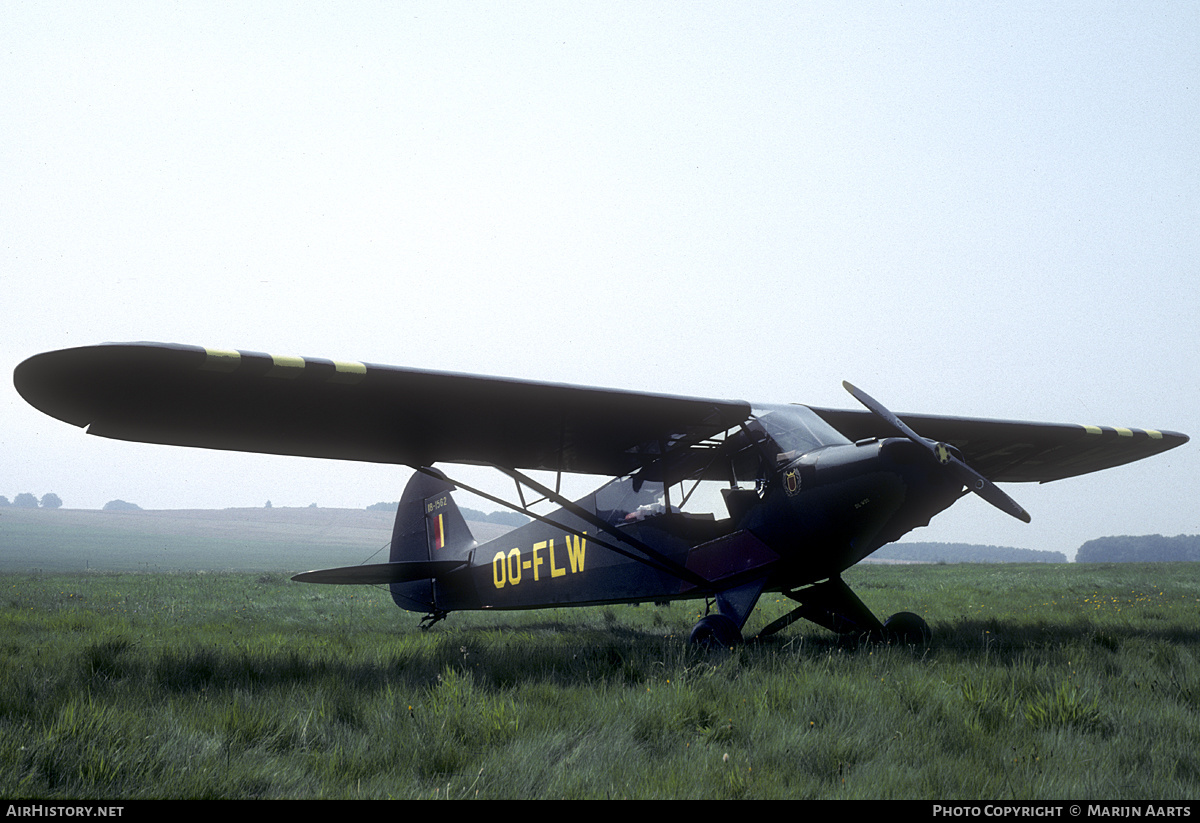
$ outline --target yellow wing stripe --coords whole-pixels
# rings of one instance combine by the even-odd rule
[[[272,355],[273,367],[266,373],[272,377],[281,377],[291,379],[299,376],[305,367],[305,362],[304,358],[296,356],[280,356]]]
[[[201,366],[202,370],[230,372],[236,369],[240,363],[241,356],[237,350],[228,350],[214,349],[205,347],[206,358]]]
[[[357,383],[365,377],[367,371],[366,366],[362,363],[354,361],[334,361],[335,372],[331,379],[333,382],[346,383]]]
[[[1100,435],[1106,432],[1110,434],[1114,433],[1120,437],[1133,438],[1137,436],[1144,435],[1151,439],[1160,440],[1164,438],[1160,431],[1150,429],[1144,430],[1135,428],[1119,427],[1103,427],[1087,425],[1081,427],[1090,435]]]
[[[233,372],[243,364],[243,353],[236,350],[205,348],[205,361],[198,367],[204,371]],[[322,360],[316,361],[327,367],[332,362],[334,369],[333,374],[323,373],[330,382],[349,384],[357,383],[364,379],[367,373],[367,367],[364,363],[356,361],[332,361]],[[299,356],[277,355],[266,355],[271,358],[272,364],[265,374],[271,377],[289,379],[294,379],[304,374],[309,361]]]

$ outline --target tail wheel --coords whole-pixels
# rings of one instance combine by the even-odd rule
[[[912,612],[901,612],[890,617],[884,623],[884,636],[887,642],[908,645],[922,645],[931,641],[932,633],[924,619]]]
[[[739,628],[733,620],[721,614],[712,614],[703,618],[694,626],[689,639],[690,643],[706,649],[729,649],[742,643],[743,639]]]

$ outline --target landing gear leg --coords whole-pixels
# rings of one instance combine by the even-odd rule
[[[779,631],[799,619],[807,619],[839,634],[848,635],[872,636],[882,633],[884,626],[839,577],[833,577],[823,582],[803,589],[786,592],[788,597],[800,603],[799,607],[766,627],[759,633],[759,637],[764,637]]]
[[[716,594],[718,613],[705,616],[694,626],[689,639],[690,643],[708,649],[724,648],[729,649],[742,643],[743,639],[741,629],[756,603],[765,584],[765,578]]]
[[[908,612],[897,613],[882,624],[840,578],[835,577],[815,585],[786,593],[788,597],[799,602],[800,606],[767,626],[758,634],[760,638],[777,632],[799,619],[806,619],[840,634],[857,636],[870,640],[909,645],[920,645],[931,641],[932,633],[925,621],[916,614]]]

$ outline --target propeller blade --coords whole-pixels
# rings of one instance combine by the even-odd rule
[[[873,398],[847,381],[843,381],[843,386],[853,397],[877,416],[889,423],[898,433],[928,448],[928,441],[920,437],[889,410]]]
[[[1031,516],[1014,500],[984,476],[980,474],[963,461],[956,457],[952,457],[949,466],[968,489],[999,509],[1022,521],[1027,523],[1031,522]]]
[[[970,490],[997,508],[1026,523],[1031,522],[1031,517],[1016,501],[950,451],[946,445],[928,440],[920,436],[888,409],[873,398],[848,382],[843,380],[843,387],[870,411],[890,425],[897,433],[926,448],[939,463],[947,467]]]

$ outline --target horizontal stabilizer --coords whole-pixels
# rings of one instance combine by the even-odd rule
[[[466,566],[467,561],[461,559],[457,560],[422,561],[406,561],[344,567],[311,571],[295,575],[291,579],[296,582],[330,584],[384,584],[408,582],[439,577]]]

